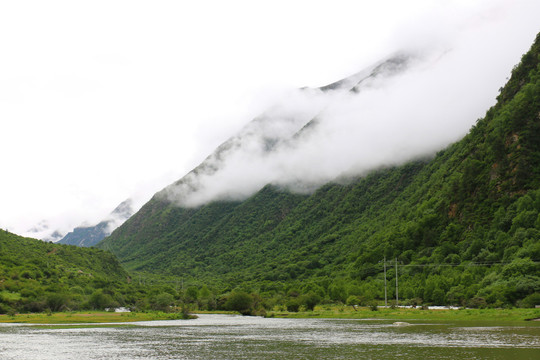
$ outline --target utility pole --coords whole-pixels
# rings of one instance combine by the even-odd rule
[[[384,284],[385,302],[385,309],[387,306],[387,285],[386,268],[386,259],[384,256]]]
[[[396,306],[400,305],[399,304],[398,291],[398,271],[397,258],[395,258],[395,264],[396,282]]]

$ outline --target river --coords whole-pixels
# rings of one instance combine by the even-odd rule
[[[15,324],[0,324],[0,359],[34,360],[139,359],[386,359],[540,359],[540,326],[536,324],[512,326],[496,326],[477,323],[441,323],[413,322],[409,325],[396,325],[389,320],[297,319],[285,319],[235,316],[231,315],[200,315],[198,319],[164,321],[138,322],[126,327],[87,327],[46,326],[40,327]]]

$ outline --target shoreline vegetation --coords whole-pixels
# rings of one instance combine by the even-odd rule
[[[355,309],[351,307],[327,306],[318,306],[312,311],[289,312],[285,311],[269,311],[265,317],[286,318],[314,318],[364,320],[435,321],[472,321],[486,323],[508,324],[523,323],[536,324],[540,325],[540,309],[522,309],[518,308],[508,309],[435,309],[429,310],[418,308],[380,308],[375,311],[368,307],[359,307]],[[107,323],[127,323],[141,321],[192,319],[197,318],[197,313],[204,314],[239,314],[234,312],[214,311],[200,311],[187,317],[181,312],[176,313],[154,312],[124,312],[84,311],[80,312],[35,313],[8,315],[0,315],[0,323],[16,323],[44,325],[60,324],[58,325],[80,324],[97,325]]]
[[[78,311],[76,312],[33,313],[29,313],[10,315],[0,315],[0,323],[16,323],[39,324],[82,324],[117,323],[145,321],[166,320],[191,319],[197,317],[194,315],[186,315],[181,312],[170,313],[160,312],[118,312],[96,311]]]
[[[540,320],[540,309],[508,308],[510,309],[470,309],[466,308],[454,309],[438,309],[404,308],[380,307],[375,311],[369,307],[357,307],[356,310],[351,307],[332,307],[318,306],[312,311],[291,312],[283,311],[272,311],[267,314],[268,317],[290,318],[321,318],[354,319],[399,320],[449,321],[475,321],[504,323],[505,322],[527,322]]]

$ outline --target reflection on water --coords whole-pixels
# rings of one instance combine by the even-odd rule
[[[93,359],[355,359],[362,358],[380,359],[384,357],[410,359],[533,359],[540,359],[540,326],[466,326],[454,324],[414,324],[410,326],[396,326],[389,321],[306,319],[270,319],[224,315],[200,315],[199,319],[189,320],[142,322],[136,323],[139,327],[93,328],[41,328],[7,325],[0,326],[0,359],[74,359],[78,360]]]

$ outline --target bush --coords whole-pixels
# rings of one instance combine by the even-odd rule
[[[13,309],[7,305],[1,302],[0,303],[0,314],[7,314]]]
[[[519,307],[526,308],[533,308],[537,305],[540,305],[540,293],[537,292],[529,295],[525,297],[525,298],[518,302]]]
[[[33,301],[28,303],[23,306],[23,310],[26,312],[37,313],[43,312],[47,309],[47,305],[45,301]]]
[[[467,302],[467,307],[474,308],[481,308],[479,309],[485,308],[487,307],[487,303],[485,299],[481,297],[474,297]]]
[[[320,303],[321,299],[321,297],[316,294],[312,293],[307,293],[309,294],[302,295],[299,299],[300,303],[304,306],[305,306],[306,310],[313,311],[315,306]]]
[[[298,299],[290,299],[286,304],[287,311],[292,312],[298,312],[300,307],[300,303],[299,303]]]
[[[226,310],[236,311],[244,315],[247,315],[251,313],[253,303],[253,299],[251,295],[245,292],[239,291],[238,292],[234,292],[229,295],[224,305]]]
[[[362,305],[362,301],[359,297],[352,295],[347,298],[346,304],[353,307],[356,310],[355,306],[360,305]]]
[[[422,298],[418,297],[416,297],[414,298],[409,300],[409,304],[414,307],[421,306],[423,302]]]
[[[54,312],[60,311],[69,308],[69,304],[70,298],[68,294],[62,293],[48,293],[46,299],[46,304],[49,309]]]
[[[154,310],[166,312],[170,312],[171,310],[171,306],[172,306],[174,302],[174,296],[168,293],[160,293],[154,297],[151,304],[151,308]]]
[[[112,298],[109,294],[104,293],[102,289],[98,289],[91,295],[88,304],[90,308],[98,310],[102,310],[106,308],[117,307],[118,305]]]

